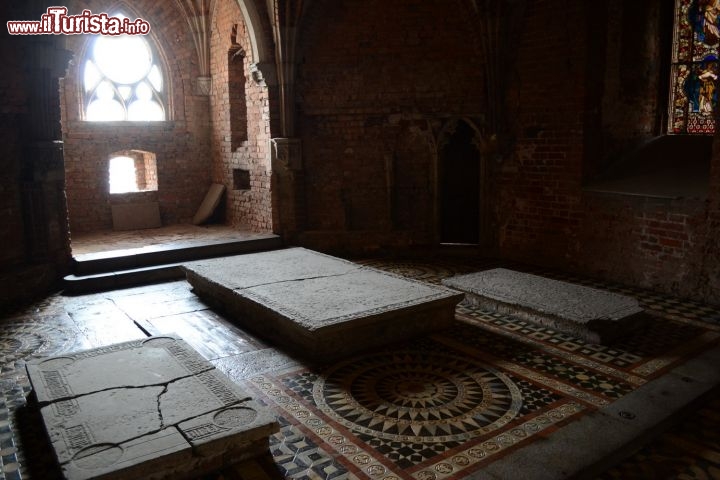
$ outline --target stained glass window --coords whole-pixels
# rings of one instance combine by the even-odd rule
[[[671,85],[668,132],[676,134],[713,134],[715,130],[715,113],[718,103],[717,80],[720,71],[718,61],[720,46],[720,0],[676,0]]]
[[[141,35],[120,35],[118,36],[98,36],[93,42],[84,63],[83,79],[85,104],[85,118],[89,121],[162,121],[166,119],[164,105],[163,77],[156,56],[145,37]],[[116,17],[123,18],[123,14],[115,14]]]

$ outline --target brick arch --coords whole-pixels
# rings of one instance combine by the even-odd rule
[[[272,42],[264,32],[267,21],[267,15],[263,15],[255,0],[235,0],[240,8],[247,30],[251,47],[252,63],[263,65],[274,61],[274,47]]]

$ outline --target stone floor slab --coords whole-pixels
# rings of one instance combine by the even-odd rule
[[[47,432],[64,475],[69,480],[96,478],[132,478],[141,472],[143,478],[182,478],[194,476],[259,454],[267,450],[267,438],[279,428],[277,422],[245,391],[229,380],[183,341],[172,337],[151,337],[145,340],[133,341],[58,357],[40,358],[28,362],[27,369]]]
[[[231,313],[237,322],[271,341],[309,358],[328,359],[448,327],[454,321],[454,308],[463,296],[446,288],[418,282],[302,248],[292,248],[283,250],[201,261],[184,265],[188,280],[196,292],[207,302]]]
[[[637,300],[627,296],[593,288],[506,269],[499,268],[449,278],[442,281],[443,285],[466,292],[466,298],[472,305],[498,312],[513,315],[567,333],[591,343],[601,344],[611,341],[642,325],[645,315]]]

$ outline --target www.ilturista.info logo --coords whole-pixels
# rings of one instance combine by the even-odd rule
[[[94,14],[87,9],[78,15],[68,15],[66,7],[57,6],[47,8],[47,13],[41,15],[41,21],[7,21],[8,32],[12,35],[42,35],[63,34],[67,35],[82,34],[121,35],[125,34],[134,35],[147,35],[150,31],[150,23],[140,18],[132,21],[125,17],[110,17],[106,13]]]

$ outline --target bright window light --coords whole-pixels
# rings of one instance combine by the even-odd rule
[[[123,193],[139,191],[137,184],[135,162],[133,158],[124,156],[111,157],[109,163],[109,173],[110,193]]]
[[[166,121],[163,90],[163,75],[146,37],[138,35],[121,35],[119,36],[100,36],[95,39],[85,60],[83,75],[83,90],[85,94],[85,118],[89,121]],[[117,17],[125,17],[121,14],[116,14]]]
[[[102,36],[95,41],[93,52],[93,58],[99,70],[108,78],[118,84],[133,84],[145,78],[150,72],[152,65],[152,57],[150,49],[143,37],[123,35],[118,37]]]

